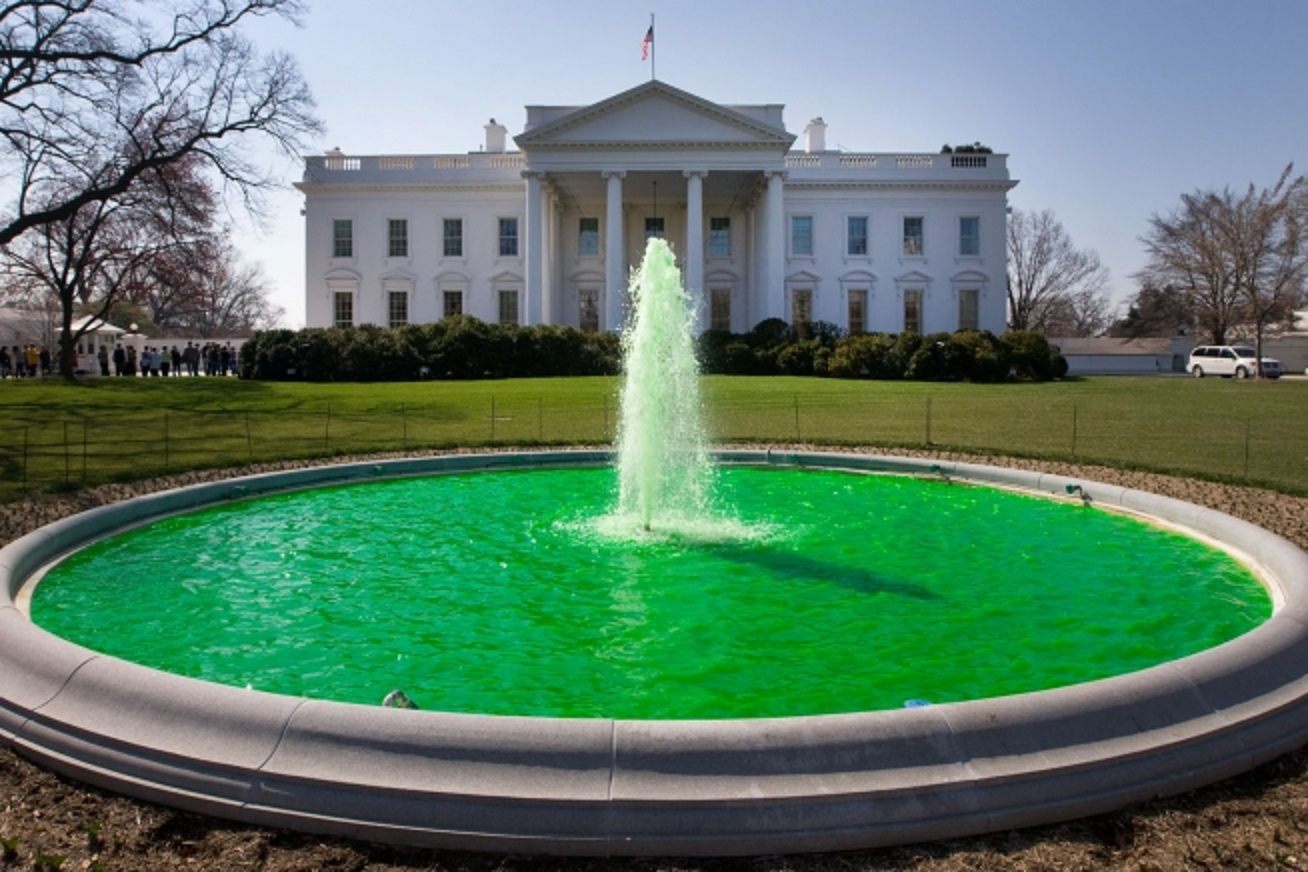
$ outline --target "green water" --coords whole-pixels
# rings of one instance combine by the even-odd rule
[[[1270,616],[1270,599],[1249,572],[1224,553],[1132,519],[1072,504],[960,484],[834,472],[727,468],[717,471],[718,496],[753,534],[715,545],[678,537],[629,545],[607,537],[591,520],[614,505],[615,471],[599,468],[449,475],[288,493],[169,518],[97,543],[56,566],[33,596],[33,617],[40,625],[90,648],[188,676],[275,692],[374,704],[399,687],[425,709],[532,715],[639,718],[758,717],[898,708],[907,700],[953,701],[1054,687],[1134,670],[1216,645],[1250,629]]]

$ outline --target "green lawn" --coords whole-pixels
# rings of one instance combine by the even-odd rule
[[[464,382],[325,384],[251,382],[228,379],[105,379],[70,385],[54,380],[0,381],[0,500],[10,500],[25,490],[68,487],[193,468],[343,453],[465,445],[549,445],[609,442],[616,428],[619,381],[614,377]],[[854,381],[804,378],[706,377],[703,395],[713,438],[721,442],[764,441],[946,448],[1105,463],[1251,483],[1308,494],[1308,380],[1263,383],[1173,378],[1089,378],[1060,383],[989,385]]]

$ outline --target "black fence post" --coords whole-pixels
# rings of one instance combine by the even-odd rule
[[[1072,440],[1071,453],[1073,458],[1077,458],[1078,446],[1078,412],[1077,405],[1073,402],[1072,411]]]
[[[249,411],[247,409],[244,414],[245,424],[245,430],[247,445],[247,452],[250,464],[253,464],[253,453]]]
[[[1250,455],[1251,427],[1250,420],[1246,417],[1245,424],[1244,453],[1244,477],[1247,482],[1250,476]]]
[[[164,464],[166,472],[170,470],[170,427],[169,414],[165,411],[164,416]]]
[[[406,405],[403,401],[401,405],[402,431],[402,450],[407,452],[407,414]]]
[[[24,426],[23,431],[22,469],[22,484],[25,489],[28,482],[28,465],[29,443],[29,428]]]
[[[82,449],[81,482],[85,483],[87,472],[88,434],[90,419],[84,419],[82,431]]]
[[[65,469],[64,483],[68,484],[70,477],[70,468],[68,422],[64,420],[63,425],[63,434]]]
[[[932,443],[932,397],[926,397],[925,418],[925,440],[924,444],[929,447]]]
[[[798,396],[796,393],[793,398],[794,421],[796,442],[802,442],[802,436],[800,422],[800,414]]]
[[[329,402],[326,408],[324,438],[324,449],[325,453],[330,453],[330,437],[331,415],[331,406]]]

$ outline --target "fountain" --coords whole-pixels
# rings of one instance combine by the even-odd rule
[[[633,276],[632,315],[623,337],[624,377],[617,445],[617,465],[619,482],[618,517],[634,519],[649,533],[656,521],[675,527],[692,525],[706,514],[711,470],[701,419],[697,366],[693,344],[694,311],[683,288],[672,251],[662,238],[650,237],[641,267]]]
[[[588,565],[549,549],[560,533],[529,524],[505,530],[507,507],[524,501],[500,482],[531,478],[487,472],[604,468],[612,457],[597,451],[445,456],[321,467],[221,481],[147,496],[64,519],[0,549],[0,739],[44,765],[103,787],[237,820],[402,843],[505,851],[583,854],[753,854],[844,849],[945,838],[1085,816],[1228,777],[1308,741],[1308,556],[1283,539],[1219,513],[1153,494],[1054,475],[946,461],[836,453],[716,452],[725,480],[738,469],[765,476],[780,466],[798,476],[892,474],[969,501],[988,484],[1065,501],[1059,508],[1084,519],[1106,507],[1218,542],[1255,570],[1275,605],[1269,620],[1223,644],[1126,674],[1034,692],[1011,691],[955,703],[898,692],[888,709],[819,714],[717,716],[593,714],[563,717],[451,712],[415,698],[423,710],[350,704],[211,683],[143,667],[70,643],[35,626],[25,614],[47,564],[129,527],[146,537],[209,511],[223,513],[219,536],[251,547],[254,537],[231,532],[243,508],[254,512],[318,492],[348,505],[350,493],[432,477],[456,490],[471,472],[493,483],[501,501],[471,521],[470,542],[494,544],[494,554],[452,579],[493,589],[514,573],[532,582],[502,644],[472,634],[472,659],[458,669],[431,669],[440,688],[462,671],[484,671],[499,695],[522,617],[547,597],[568,601],[584,595],[575,576],[615,572],[609,598],[620,612],[619,633],[602,634],[604,662],[651,643],[622,636],[654,613],[631,584],[652,572],[634,558],[666,550],[678,564],[697,550],[732,562],[733,571],[763,567],[790,577],[820,578],[832,565],[829,554],[793,552],[778,557],[744,547],[686,545],[684,518],[693,511],[710,515],[708,454],[688,411],[672,411],[674,401],[694,398],[685,301],[666,245],[652,243],[638,279],[619,444],[617,511],[633,535],[627,553],[582,544],[599,555]],[[878,603],[931,598],[931,587],[903,582],[884,555],[855,558],[862,571],[834,580],[843,593]],[[137,616],[144,589],[126,598],[118,584],[109,605],[89,610],[94,622]],[[780,511],[802,517],[844,486],[837,481],[822,499],[781,484]],[[691,639],[691,658],[704,658],[715,644],[711,626],[737,625],[738,611],[707,612],[704,632]],[[364,620],[384,654],[392,643],[389,600],[372,602]],[[351,618],[295,584],[297,613],[319,611],[333,624]],[[220,601],[235,605],[260,596],[264,582],[245,589],[223,568]],[[377,560],[333,553],[318,569],[354,560],[362,573],[382,574]],[[539,505],[560,503],[566,475],[532,495]],[[470,512],[451,490],[437,506],[451,522]],[[963,548],[929,539],[906,562]],[[824,549],[873,538],[874,529],[854,526]],[[926,649],[894,660],[925,662],[947,639],[926,637]],[[808,683],[833,685],[844,668],[817,667]],[[867,633],[855,626],[854,641],[836,647],[846,661],[865,644]],[[744,637],[753,649],[786,648],[774,634]],[[813,598],[811,586],[790,598],[770,596],[786,609]],[[725,596],[751,586],[734,573],[717,590]],[[789,680],[764,670],[764,697]],[[867,503],[844,511],[842,522],[871,516]],[[900,540],[926,534],[910,515]],[[1078,557],[1085,568],[1109,558],[1089,550]],[[829,627],[790,621],[820,640]],[[435,636],[472,620],[450,615]],[[546,564],[561,566],[564,575],[542,584]],[[325,539],[333,549],[349,536],[336,531]],[[598,691],[612,690],[608,672],[600,672]],[[360,598],[347,584],[338,601]],[[1017,562],[998,555],[1003,574]],[[1022,529],[1007,518],[990,526]],[[653,641],[677,636],[675,625]],[[912,636],[920,626],[898,620]]]

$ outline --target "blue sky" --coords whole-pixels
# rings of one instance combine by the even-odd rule
[[[814,115],[826,119],[828,147],[874,152],[937,151],[942,144],[980,141],[1009,156],[1010,173],[1021,182],[1009,196],[1015,209],[1053,209],[1079,247],[1096,249],[1111,272],[1110,291],[1116,303],[1133,293],[1149,216],[1175,208],[1181,194],[1199,188],[1271,184],[1287,162],[1308,173],[1308,4],[1305,0],[1250,0],[1244,3],[1166,0],[951,0],[749,0],[669,0],[474,4],[441,0],[314,0],[301,28],[262,22],[252,33],[261,46],[287,49],[298,58],[328,131],[314,152],[337,146],[352,154],[465,152],[478,149],[489,116],[520,133],[527,104],[590,104],[649,79],[650,64],[640,60],[640,42],[655,12],[658,78],[717,103],[784,103],[787,128],[797,135]],[[277,161],[289,188],[272,199],[275,220],[267,234],[243,228],[238,239],[248,257],[262,262],[290,326],[302,326],[304,276],[301,196],[288,185],[303,171],[295,162]]]

